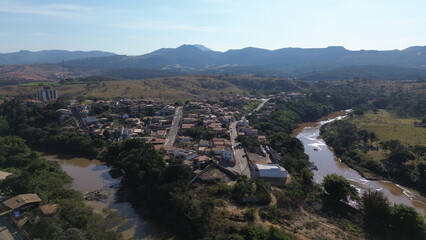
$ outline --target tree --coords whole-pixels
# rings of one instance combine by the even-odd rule
[[[391,208],[391,215],[390,220],[391,232],[390,239],[407,239],[426,240],[426,226],[423,217],[417,213],[415,209],[411,207],[401,204],[397,204]]]
[[[348,198],[357,199],[357,192],[356,188],[352,187],[348,181],[343,177],[335,174],[331,174],[329,175],[325,175],[323,183],[324,189],[328,194],[330,200],[335,202],[342,201],[346,202],[350,199]]]
[[[419,190],[423,193],[426,193],[426,161],[422,161],[417,165],[418,177],[418,182],[417,182]]]
[[[402,164],[410,160],[414,160],[416,158],[404,147],[402,148],[398,148],[394,150],[391,151],[388,158],[390,161],[398,164]]]
[[[6,135],[9,131],[9,125],[6,119],[2,116],[0,116],[0,135]]]
[[[62,229],[58,222],[54,219],[50,218],[44,218],[40,220],[40,221],[33,225],[30,231],[32,237],[35,238],[39,238],[43,240],[47,240],[54,239],[62,233]]]
[[[82,232],[79,229],[75,228],[70,228],[68,229],[56,237],[55,240],[86,240],[86,238]]]
[[[362,204],[364,223],[365,228],[367,232],[374,234],[386,234],[385,230],[388,225],[388,220],[390,216],[390,207],[389,202],[382,192],[369,190],[363,194],[362,199]]]

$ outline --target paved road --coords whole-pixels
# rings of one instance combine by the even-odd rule
[[[173,146],[177,133],[179,129],[179,124],[183,114],[183,111],[181,105],[180,107],[177,107],[176,112],[172,121],[172,125],[165,142],[164,146],[169,147]]]
[[[70,106],[69,108],[73,116],[78,122],[78,127],[83,130],[87,132],[89,132],[89,129],[86,124],[82,118],[78,109],[77,106]]]
[[[251,112],[257,111],[263,107],[266,103],[266,102],[270,100],[270,98],[266,99],[262,99],[262,102]]]
[[[241,147],[237,147],[237,144],[235,140],[237,136],[237,131],[236,126],[238,122],[239,121],[235,121],[230,124],[230,129],[231,141],[232,143],[234,156],[235,166],[231,167],[228,167],[228,169],[242,175],[249,177],[251,176],[249,167],[248,166],[248,162],[246,157],[242,157],[246,154],[245,153],[244,149]]]
[[[22,235],[20,231],[18,231],[15,227],[11,225],[9,218],[10,217],[6,214],[7,215],[0,216],[0,239],[3,240],[25,240],[24,236]]]
[[[271,99],[269,98],[267,99],[260,99],[263,101],[254,109],[252,109],[254,110],[247,115],[250,116],[253,112],[257,111],[263,107],[266,103],[267,102]]]
[[[234,156],[235,166],[231,167],[228,167],[228,169],[239,174],[244,175],[248,177],[252,177],[251,176],[250,170],[247,158],[245,155],[245,152],[243,148],[239,147],[237,147],[237,144],[235,140],[237,136],[237,131],[236,126],[239,121],[235,121],[230,124],[229,131],[230,129],[230,135],[234,153]],[[251,115],[254,111],[257,111],[264,106],[266,102],[270,100],[271,99],[262,99],[262,101],[252,112],[247,115]],[[242,119],[245,119],[245,116],[243,116]]]

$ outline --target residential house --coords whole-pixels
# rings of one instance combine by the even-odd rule
[[[22,211],[29,208],[37,207],[42,201],[38,196],[37,194],[21,194],[4,201],[3,200],[3,205],[9,209],[15,211]]]
[[[184,142],[189,142],[193,140],[193,138],[188,136],[180,136],[178,137],[179,141]]]
[[[206,140],[200,140],[198,146],[201,147],[210,147],[211,145],[210,141]]]
[[[242,120],[238,122],[237,121],[237,126],[240,127],[248,127],[249,125],[249,120],[245,119]]]

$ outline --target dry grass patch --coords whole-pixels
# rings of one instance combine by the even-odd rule
[[[426,128],[415,127],[414,122],[419,120],[411,118],[397,118],[387,111],[381,109],[377,114],[369,113],[362,116],[356,116],[352,119],[350,121],[355,124],[359,127],[366,130],[374,132],[381,141],[387,141],[397,139],[406,144],[415,145],[426,145]]]

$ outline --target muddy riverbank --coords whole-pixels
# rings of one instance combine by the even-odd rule
[[[41,155],[45,159],[58,162],[61,167],[69,176],[73,178],[70,188],[77,190],[85,194],[86,204],[94,208],[94,210],[100,213],[105,209],[116,211],[117,215],[125,221],[117,230],[122,233],[124,239],[141,239],[145,240],[156,239],[173,239],[173,236],[167,230],[151,221],[146,218],[141,217],[129,202],[122,201],[122,199],[117,199],[117,194],[120,184],[120,179],[111,177],[110,172],[110,167],[98,160],[76,157],[67,157],[52,155]]]

